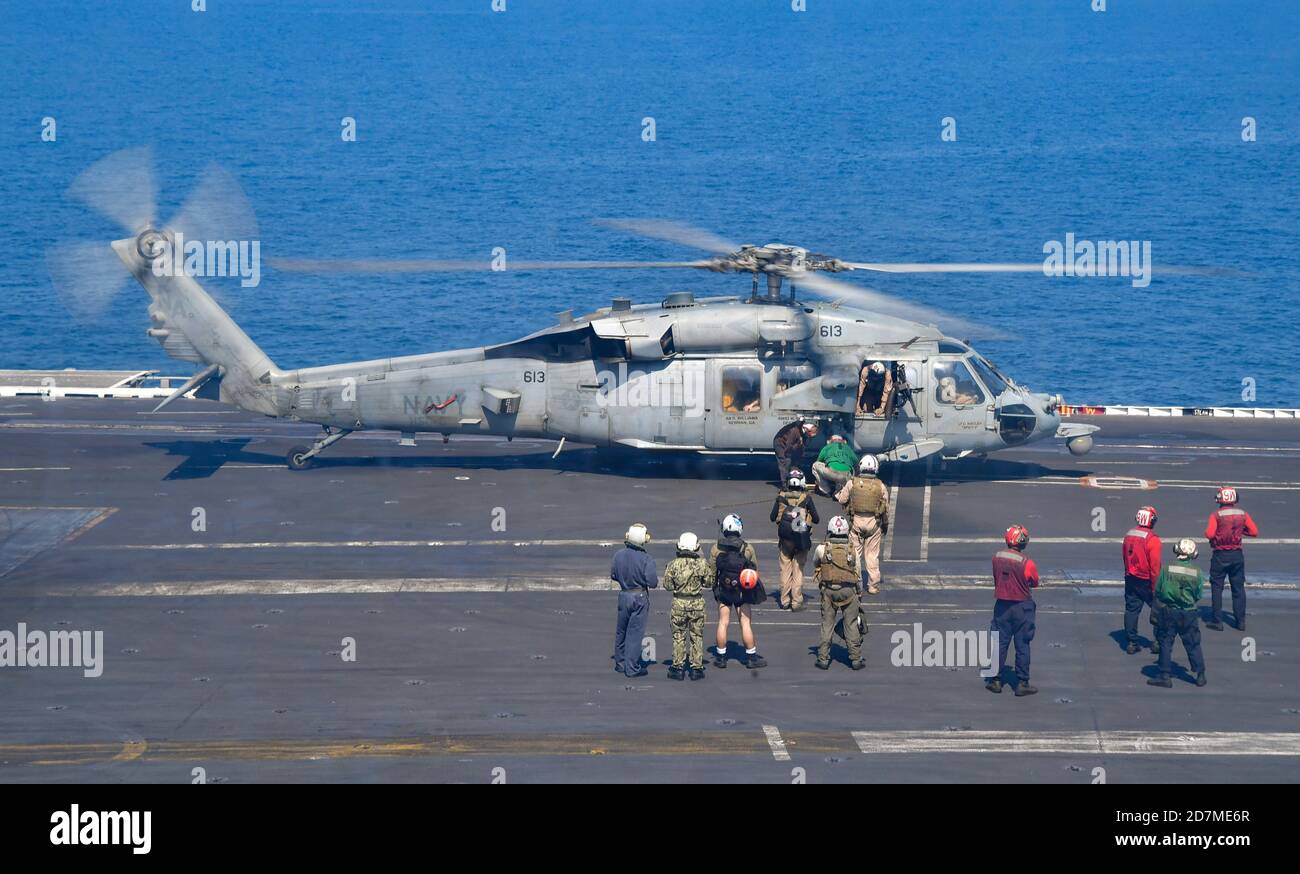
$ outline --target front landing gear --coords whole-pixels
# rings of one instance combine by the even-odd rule
[[[287,464],[289,469],[297,471],[307,469],[313,466],[314,458],[324,450],[352,432],[348,430],[333,430],[327,427],[325,431],[325,436],[314,443],[312,447],[300,446],[293,447],[287,455]]]

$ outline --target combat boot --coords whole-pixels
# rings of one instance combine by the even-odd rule
[[[1218,621],[1205,622],[1205,628],[1220,631],[1224,630],[1222,622]]]
[[[1131,642],[1127,644],[1126,653],[1131,655],[1140,652],[1141,648],[1139,644],[1135,642]]]
[[[675,665],[669,667],[667,678],[671,680],[684,680],[684,675],[682,669]]]
[[[1158,676],[1160,677],[1151,678],[1146,681],[1148,685],[1156,686],[1166,688],[1171,688],[1172,684],[1171,679],[1167,676]]]
[[[994,677],[987,680],[985,684],[986,689],[990,692],[1000,694],[1003,689],[1003,682],[998,678]]]
[[[1196,685],[1199,687],[1203,687],[1207,684],[1207,680],[1205,670],[1198,673],[1196,680]]]
[[[1015,697],[1021,697],[1036,694],[1038,690],[1036,688],[1029,684],[1027,680],[1019,682],[1015,689]]]
[[[866,666],[865,660],[859,659],[850,663],[850,668],[855,671],[863,670]]]
[[[727,668],[727,660],[725,655],[716,654],[716,651],[713,657],[713,664],[716,668],[723,669]]]
[[[755,669],[765,667],[769,663],[761,656],[756,652],[752,654],[747,654],[746,661],[746,665],[748,668]]]
[[[705,674],[703,668],[689,668],[689,677],[691,681],[701,680],[705,678]]]
[[[830,661],[826,660],[818,659],[815,663],[815,667],[822,670],[829,670],[830,665]]]

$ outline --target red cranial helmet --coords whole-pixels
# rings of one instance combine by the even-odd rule
[[[1023,549],[1029,541],[1029,533],[1026,527],[1019,524],[1014,524],[1005,531],[1005,541],[1008,547],[1019,549]]]

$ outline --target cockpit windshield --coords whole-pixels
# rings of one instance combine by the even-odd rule
[[[1008,389],[1008,385],[990,364],[978,355],[971,355],[967,360],[976,372],[978,376],[995,398]]]

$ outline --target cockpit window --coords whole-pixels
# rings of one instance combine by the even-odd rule
[[[985,386],[995,397],[1000,395],[1009,388],[1005,381],[977,354],[967,359]]]
[[[939,342],[939,350],[940,354],[964,354],[970,350],[964,345],[955,341],[947,340]]]
[[[971,405],[984,403],[984,395],[963,361],[939,361],[934,364],[935,388],[935,398],[938,403],[950,405]]]
[[[762,369],[755,367],[726,367],[722,369],[721,392],[722,411],[730,413],[755,412],[760,411],[761,401],[761,385]]]

